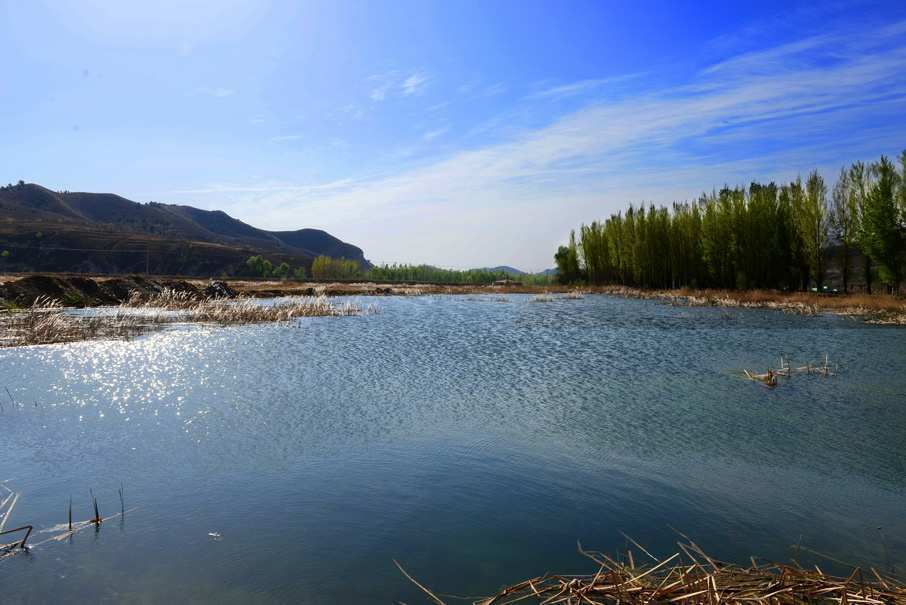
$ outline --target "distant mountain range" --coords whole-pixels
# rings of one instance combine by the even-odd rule
[[[489,267],[485,269],[492,272],[502,272],[512,276],[518,276],[527,275],[528,273],[511,266],[501,265],[503,266]],[[557,269],[552,268],[541,271],[539,274],[544,275],[557,275]]]
[[[524,275],[527,273],[516,268],[510,266],[502,265],[503,266],[490,267],[486,268],[487,271],[497,273],[505,273],[512,276],[517,276]]]
[[[156,203],[138,203],[113,194],[95,193],[55,192],[38,185],[21,183],[0,188],[0,271],[47,271],[101,273],[141,273],[198,276],[240,275],[246,270],[245,261],[251,256],[260,254],[276,265],[283,262],[309,269],[314,258],[320,255],[354,260],[365,268],[370,266],[360,248],[342,241],[322,230],[268,231],[253,227],[220,211],[209,211],[187,206]]]

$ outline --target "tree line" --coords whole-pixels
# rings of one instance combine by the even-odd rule
[[[376,265],[366,269],[354,260],[319,256],[313,260],[311,268],[311,278],[318,280],[335,279],[339,280],[360,279],[378,282],[423,282],[453,284],[489,284],[499,280],[508,279],[530,284],[549,284],[553,278],[545,274],[525,274],[514,276],[502,270],[480,269],[458,270],[441,268],[430,265],[392,264]],[[259,255],[248,258],[246,262],[247,270],[251,275],[270,278],[303,280],[307,277],[303,266],[293,269],[286,263],[276,266],[266,259]]]
[[[844,290],[850,289],[850,263],[858,251],[864,257],[863,277],[870,294],[874,267],[881,282],[896,292],[902,280],[906,250],[906,151],[902,152],[898,166],[884,155],[879,161],[866,164],[859,161],[842,169],[831,190],[817,171],[784,185],[753,182],[748,187],[724,188],[690,202],[674,203],[672,207],[632,206],[605,219],[580,226],[578,235],[573,231],[566,246],[560,246],[554,257],[561,283],[621,284],[645,288],[673,288],[684,287],[808,289],[824,287],[828,247],[838,245]]]
[[[246,259],[246,269],[249,274],[256,277],[283,279],[288,279],[291,277],[298,280],[304,280],[306,276],[305,268],[300,266],[293,269],[288,263],[283,262],[279,265],[275,266],[267,259],[260,255],[256,255]]]

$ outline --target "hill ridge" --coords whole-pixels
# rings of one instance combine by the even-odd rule
[[[108,273],[147,272],[154,268],[158,274],[197,275],[243,275],[248,256],[259,254],[276,263],[284,262],[309,269],[314,258],[320,255],[354,260],[364,267],[370,266],[361,248],[343,241],[323,230],[307,228],[283,231],[269,231],[252,226],[220,210],[207,210],[187,205],[156,202],[139,203],[112,193],[53,191],[36,183],[21,183],[0,188],[0,252],[7,251],[0,260],[0,271],[78,271]]]

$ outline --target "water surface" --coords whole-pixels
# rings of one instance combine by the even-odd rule
[[[90,516],[88,488],[97,494],[102,514],[117,513],[121,480],[130,514],[61,542],[0,562],[0,590],[14,602],[168,602],[360,603],[421,602],[391,561],[395,559],[437,591],[476,596],[544,571],[585,572],[591,568],[575,551],[576,542],[607,551],[626,547],[621,530],[660,554],[674,553],[677,527],[719,558],[745,560],[753,554],[787,561],[797,543],[858,564],[906,566],[906,343],[903,330],[869,326],[840,317],[803,318],[771,311],[686,308],[601,296],[542,303],[516,296],[375,298],[380,314],[357,317],[305,318],[291,325],[172,329],[127,342],[96,342],[0,350],[0,387],[7,386],[21,407],[14,412],[7,398],[0,420],[0,479],[23,494],[9,525],[28,523],[44,528],[63,522],[71,494],[77,519]],[[781,351],[802,363],[828,354],[840,377],[800,376],[771,390],[740,378],[740,370],[774,366]]]

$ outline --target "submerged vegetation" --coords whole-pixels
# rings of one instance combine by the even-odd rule
[[[857,250],[864,258],[863,279],[870,294],[874,267],[880,280],[896,293],[902,280],[906,238],[906,151],[902,154],[899,168],[886,157],[868,165],[858,162],[842,170],[830,197],[823,177],[814,170],[804,182],[800,179],[784,185],[753,183],[747,187],[724,188],[690,203],[674,203],[671,209],[639,206],[580,227],[578,238],[572,233],[568,245],[560,247],[555,256],[560,278],[565,283],[619,284],[647,288],[678,288],[683,287],[735,289],[768,288],[794,290],[823,287],[825,279],[827,250],[832,245],[839,245],[843,290],[848,292],[851,280],[849,266]]]
[[[94,339],[129,338],[176,323],[204,323],[222,326],[261,323],[287,322],[300,317],[357,315],[363,312],[362,308],[352,303],[334,304],[325,295],[315,296],[289,297],[267,304],[245,296],[235,299],[199,299],[186,292],[167,289],[147,298],[137,293],[119,307],[104,308],[101,312],[91,314],[75,313],[65,308],[59,300],[41,297],[28,309],[0,312],[0,347],[50,344]]]
[[[547,575],[535,577],[503,588],[495,595],[473,601],[474,605],[533,603],[576,605],[646,605],[658,603],[701,604],[717,605],[721,603],[744,604],[798,605],[825,603],[831,604],[906,605],[906,583],[872,569],[851,568],[846,576],[825,574],[818,565],[808,569],[794,560],[790,563],[763,563],[752,557],[748,565],[737,565],[720,561],[710,556],[691,540],[677,543],[680,550],[670,557],[659,559],[633,541],[638,550],[612,557],[605,553],[585,550],[579,544],[579,551],[597,566],[595,573],[584,575]],[[399,570],[437,605],[445,605],[445,601],[414,578],[398,563]]]

